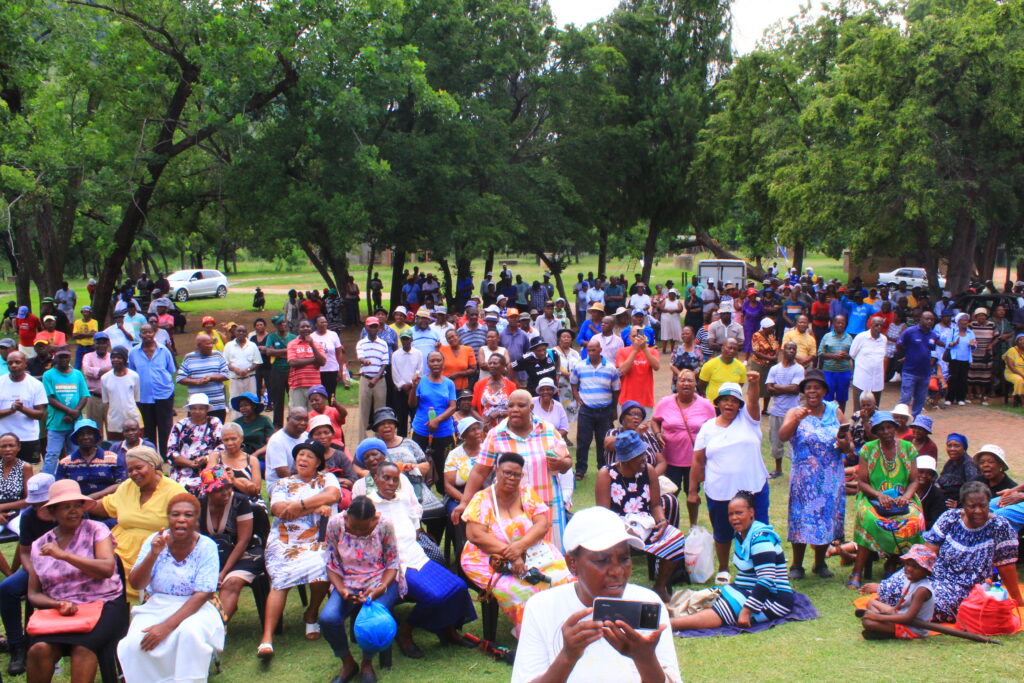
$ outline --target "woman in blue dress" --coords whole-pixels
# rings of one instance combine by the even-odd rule
[[[792,456],[788,524],[788,541],[793,545],[793,561],[789,573],[790,580],[804,579],[803,561],[807,544],[813,545],[815,557],[812,571],[822,578],[831,578],[833,574],[826,565],[826,552],[831,541],[843,538],[845,514],[845,490],[844,453],[853,453],[852,440],[848,429],[841,440],[836,437],[844,418],[837,403],[823,401],[828,389],[824,374],[819,370],[808,370],[798,387],[803,397],[803,404],[788,411],[779,432],[780,440],[792,442]]]

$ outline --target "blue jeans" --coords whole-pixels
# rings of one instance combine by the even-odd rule
[[[23,629],[22,612],[22,604],[27,594],[28,576],[26,569],[22,568],[0,582],[0,620],[2,620],[8,641],[11,646],[23,645],[26,639]]]
[[[70,452],[74,446],[69,439],[74,430],[62,431],[54,431],[47,429],[47,442],[42,472],[50,474],[55,474],[62,451]]]
[[[341,658],[350,653],[345,624],[346,619],[359,610],[360,605],[343,599],[337,591],[333,590],[320,614],[319,621],[324,638],[331,647],[336,657]],[[398,601],[398,590],[397,581],[393,581],[383,595],[373,601],[381,604],[390,609]]]
[[[581,475],[587,473],[590,447],[592,441],[594,442],[598,469],[604,465],[604,437],[612,427],[614,416],[614,404],[601,408],[595,408],[585,405],[580,405],[577,421],[577,446],[575,472]]]
[[[915,417],[921,412],[927,399],[930,376],[926,374],[920,376],[916,376],[907,372],[904,365],[904,370],[901,376],[901,381],[900,402],[911,406],[913,416]]]

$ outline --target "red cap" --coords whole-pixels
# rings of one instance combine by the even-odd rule
[[[215,325],[216,321],[215,318],[211,316],[204,316],[202,319],[202,324],[204,325],[208,323],[214,323]]]
[[[371,316],[366,318],[364,322],[365,326],[376,325],[380,325],[380,321],[378,317]]]

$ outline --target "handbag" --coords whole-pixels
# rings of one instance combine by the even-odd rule
[[[86,633],[92,631],[98,623],[106,601],[100,600],[77,605],[77,612],[70,616],[62,616],[58,609],[39,609],[34,611],[29,619],[26,631],[28,635],[33,636],[74,633]]]
[[[527,569],[542,569],[554,563],[555,557],[547,543],[542,540],[527,549],[524,554],[524,563]],[[502,531],[502,533],[507,543],[512,543],[512,539],[510,539],[501,523],[500,513],[496,498],[495,489],[491,485],[490,492],[495,516],[498,522],[498,526]]]
[[[909,504],[901,507],[893,506],[886,508],[882,507],[880,503],[873,498],[870,502],[876,513],[884,517],[894,517],[904,515],[909,512]],[[896,487],[881,491],[881,493],[895,499],[904,493],[902,487]]]

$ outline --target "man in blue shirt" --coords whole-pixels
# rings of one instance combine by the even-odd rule
[[[575,470],[575,481],[581,481],[587,473],[590,447],[592,440],[595,446],[598,469],[604,466],[603,436],[611,429],[621,383],[618,369],[602,357],[602,349],[598,340],[594,339],[586,344],[587,361],[574,367],[570,374],[570,386],[579,407],[577,430],[577,446]]]
[[[145,438],[150,441],[159,445],[162,456],[166,457],[167,443],[173,423],[174,413],[174,397],[176,368],[174,359],[169,350],[155,341],[155,328],[147,323],[140,328],[141,345],[129,351],[128,367],[139,375],[140,391],[138,407],[142,416]]]
[[[870,316],[875,313],[874,307],[863,302],[863,297],[860,291],[854,291],[850,297],[852,304],[848,316],[848,320],[847,333],[854,336],[867,330],[867,321]]]
[[[507,327],[499,333],[499,344],[508,351],[510,363],[520,359],[529,352],[530,344],[529,336],[520,328],[520,312],[513,307],[507,310]],[[516,374],[520,380],[525,380],[526,376],[523,371]]]
[[[627,347],[632,345],[632,331],[634,327],[642,327],[647,340],[648,345],[652,347],[656,347],[656,340],[653,328],[647,324],[647,316],[645,312],[638,309],[634,309],[631,314],[631,320],[630,325],[623,329],[621,335],[623,342],[623,346]]]
[[[901,375],[901,387],[900,402],[912,406],[912,413],[916,418],[926,402],[931,371],[931,356],[937,338],[934,332],[935,316],[931,311],[925,311],[921,314],[919,324],[905,329],[898,339],[897,348],[905,353],[904,363]]]

